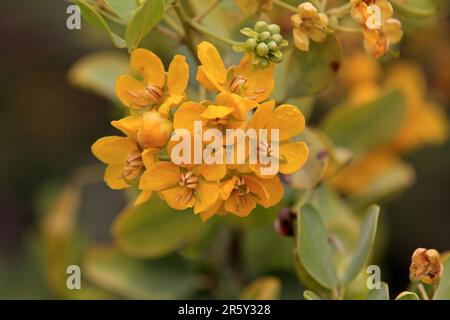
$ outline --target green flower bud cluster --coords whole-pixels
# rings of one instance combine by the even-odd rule
[[[281,49],[287,46],[288,42],[283,37],[280,33],[280,27],[275,24],[268,24],[264,21],[258,21],[253,28],[244,28],[240,30],[242,34],[246,35],[249,38],[244,42],[236,44],[233,49],[238,52],[248,52],[252,53],[252,64],[259,68],[265,68],[271,63],[281,63],[283,56]]]

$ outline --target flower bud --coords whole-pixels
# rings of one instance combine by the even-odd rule
[[[164,116],[156,111],[150,111],[143,114],[143,118],[141,127],[138,133],[138,139],[139,143],[146,147],[160,147],[166,144],[171,135],[173,128],[172,123]]]
[[[278,50],[278,46],[276,42],[272,40],[273,41],[268,42],[267,45],[270,51],[274,51]]]
[[[272,40],[278,45],[280,45],[283,39],[283,38],[280,34],[276,34],[272,36]]]
[[[262,42],[258,44],[256,48],[256,52],[258,56],[262,57],[266,56],[269,52],[269,48],[268,48],[267,44],[266,44]]]
[[[294,235],[294,223],[296,216],[295,212],[288,208],[285,208],[281,209],[276,220],[275,219],[274,226],[275,230],[279,235],[284,236],[290,237]]]
[[[268,27],[266,22],[264,21],[260,21],[256,22],[256,23],[254,27],[254,30],[259,33],[266,31]]]
[[[262,41],[267,41],[271,36],[270,32],[266,31],[263,32],[259,34],[259,39]]]
[[[257,44],[257,40],[253,38],[250,38],[246,40],[246,49],[250,51],[252,51],[256,48]]]
[[[272,24],[268,26],[268,29],[269,31],[272,35],[279,34],[281,30],[279,26],[275,24]]]
[[[438,251],[434,249],[429,249],[419,248],[414,251],[411,261],[410,270],[410,280],[414,282],[416,281],[420,281],[426,284],[433,284],[437,282],[443,270],[443,266],[440,260],[440,256]]]

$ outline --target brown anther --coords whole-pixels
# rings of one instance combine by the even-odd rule
[[[237,191],[240,196],[246,195],[246,194],[250,193],[250,189],[249,189],[248,185],[246,185],[244,180],[240,177],[236,180],[234,187],[232,188]]]
[[[156,103],[162,102],[161,101],[163,95],[163,91],[160,87],[153,85],[148,85],[145,89],[145,94],[147,98]]]
[[[181,173],[181,174],[179,182],[180,186],[185,186],[190,189],[196,189],[198,186],[198,177],[194,175],[194,173],[190,171],[189,171],[184,173]]]
[[[229,88],[232,93],[238,93],[241,89],[243,85],[247,82],[247,79],[242,76],[238,75],[233,78],[230,83]]]
[[[271,145],[266,142],[268,141],[263,140],[262,139],[258,145],[258,152],[260,152],[268,156],[270,156],[272,151]]]
[[[223,117],[221,118],[217,117],[217,118],[210,120],[213,125],[218,126],[224,126],[228,124],[228,117]]]
[[[126,166],[124,167],[123,174],[124,178],[128,180],[132,180],[137,178],[140,172],[143,167],[143,162],[141,153],[139,150],[135,150],[128,155],[126,161]]]

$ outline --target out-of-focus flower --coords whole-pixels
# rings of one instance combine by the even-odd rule
[[[410,280],[414,282],[420,281],[426,284],[433,284],[437,282],[443,271],[443,266],[440,259],[440,255],[438,251],[434,249],[429,249],[419,248],[414,251],[411,259],[410,272]]]
[[[406,152],[426,144],[442,144],[448,139],[449,131],[449,124],[444,110],[435,103],[427,99],[425,76],[418,66],[410,63],[403,62],[394,65],[388,74],[384,84],[387,89],[400,89],[404,95],[406,106],[406,117],[393,144],[395,148],[402,152]]]
[[[150,107],[159,107],[159,111],[164,114],[168,114],[171,107],[182,102],[185,96],[184,93],[188,83],[189,73],[189,69],[184,56],[180,55],[176,55],[173,59],[169,67],[167,78],[162,61],[151,51],[144,49],[135,49],[131,55],[131,67],[143,77],[142,82],[131,75],[124,75],[119,77],[116,82],[116,94],[124,105],[130,108],[139,109]]]
[[[277,64],[283,61],[282,49],[288,45],[288,41],[284,39],[280,33],[281,29],[277,24],[272,24],[268,25],[265,21],[257,21],[255,24],[253,29],[247,27],[240,30],[240,32],[248,37],[248,38],[245,42],[234,45],[233,50],[240,52],[248,52],[252,57],[251,61],[253,66],[260,69],[264,69],[270,66],[274,63]]]
[[[301,133],[305,127],[305,120],[303,115],[298,108],[292,105],[286,104],[281,105],[274,109],[275,101],[271,100],[260,105],[249,122],[247,128],[259,130],[267,129],[268,136],[267,142],[260,141],[258,147],[258,152],[262,152],[271,157],[271,151],[272,147],[268,141],[273,141],[274,137],[270,136],[270,129],[276,129],[279,131],[279,160],[279,172],[285,174],[290,174],[299,170],[304,164],[308,157],[308,148],[304,142],[293,142],[291,139]],[[249,166],[252,171],[264,178],[271,177],[267,175],[261,176],[260,171],[263,164],[260,163],[256,164],[250,164]]]
[[[402,26],[400,21],[392,17],[394,11],[392,5],[386,0],[351,0],[351,17],[362,26],[364,39],[364,46],[367,52],[377,58],[381,57],[387,53],[391,44],[395,44],[400,42],[403,36]]]
[[[298,13],[290,17],[293,25],[293,37],[295,46],[302,51],[309,51],[310,39],[318,43],[324,42],[327,36],[328,16],[323,13],[319,13],[316,7],[309,2],[304,2],[298,6]]]
[[[272,92],[274,87],[273,68],[273,63],[264,69],[259,69],[254,66],[251,61],[252,59],[250,54],[244,55],[239,65],[227,70],[217,49],[211,43],[203,41],[198,46],[198,57],[201,63],[198,69],[197,75],[197,79],[203,87],[210,91],[227,92],[235,94],[247,99],[259,102],[269,97]]]
[[[259,12],[261,13],[264,12],[269,12],[271,11],[273,6],[272,1],[273,0],[235,0],[235,2],[243,12],[247,13],[252,14]]]

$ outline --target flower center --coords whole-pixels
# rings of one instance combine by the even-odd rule
[[[181,186],[185,186],[190,189],[196,189],[198,185],[198,179],[192,171],[187,171],[189,172],[183,172],[180,177],[179,184]]]
[[[262,153],[270,157],[272,152],[272,148],[270,144],[266,143],[268,142],[263,140],[259,142],[258,147],[258,152],[261,153]]]
[[[221,126],[226,126],[228,123],[228,116],[224,116],[226,117],[217,117],[213,119],[210,120],[210,123],[214,126],[223,127]]]
[[[233,189],[237,192],[239,196],[243,196],[250,193],[250,189],[249,188],[245,183],[245,182],[240,176],[236,181],[234,186]]]
[[[247,79],[242,76],[238,75],[239,76],[235,76],[230,83],[229,88],[232,93],[238,93],[241,89],[243,85],[247,82]]]
[[[144,95],[150,100],[156,103],[162,102],[161,101],[163,95],[163,91],[162,88],[159,87],[154,85],[149,85],[145,88],[145,92]]]
[[[128,180],[133,180],[137,178],[140,172],[143,167],[143,162],[141,153],[139,150],[135,150],[128,155],[126,161],[126,165],[124,169],[123,174],[124,178]]]

